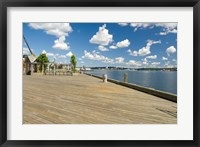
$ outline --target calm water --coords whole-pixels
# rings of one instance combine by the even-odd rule
[[[89,73],[102,76],[103,74],[107,74],[108,78],[114,79],[116,80],[123,81],[124,75],[124,73],[128,73],[128,82],[142,86],[148,87],[163,91],[168,92],[175,94],[177,94],[177,72],[175,71],[141,71],[123,70],[94,70],[92,71],[87,71],[87,73]]]

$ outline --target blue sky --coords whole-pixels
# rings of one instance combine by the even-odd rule
[[[42,53],[46,53],[50,61],[54,60],[58,63],[69,63],[71,55],[74,54],[77,59],[77,66],[84,66],[88,67],[97,66],[106,66],[129,67],[137,68],[144,67],[177,67],[177,23],[139,23],[135,22],[129,23],[66,23],[23,23],[23,34],[28,42],[31,49],[36,56],[40,55]],[[23,54],[30,54],[24,41],[23,42]]]

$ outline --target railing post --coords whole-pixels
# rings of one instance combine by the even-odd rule
[[[126,72],[124,75],[124,82],[128,82],[128,74]]]

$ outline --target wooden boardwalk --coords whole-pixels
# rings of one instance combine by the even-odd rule
[[[23,124],[177,124],[177,104],[173,102],[138,91],[108,82],[109,83],[103,83],[100,79],[82,74],[83,75],[69,76],[49,76],[39,75],[23,76]]]

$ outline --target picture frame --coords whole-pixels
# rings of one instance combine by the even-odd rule
[[[0,145],[5,146],[61,146],[135,146],[139,146],[143,147],[148,146],[188,146],[186,147],[195,146],[199,146],[199,118],[200,118],[198,105],[199,107],[199,68],[200,62],[199,58],[200,54],[199,50],[200,46],[199,41],[200,29],[200,15],[199,17],[200,9],[200,4],[199,0],[172,0],[168,1],[164,0],[153,0],[149,1],[145,0],[114,0],[116,1],[108,0],[109,1],[103,0],[104,1],[96,0],[95,1],[89,0],[83,0],[85,1],[77,0],[40,0],[32,0],[28,1],[22,0],[7,0],[0,2],[0,10],[1,14],[0,19],[1,24],[0,31],[0,57],[1,55],[0,64],[1,74],[0,91],[1,95],[0,102],[1,106],[0,107]],[[193,95],[194,99],[193,100],[193,119],[194,117],[193,124],[193,140],[150,140],[136,140],[138,141],[125,140],[127,141],[121,140],[64,140],[60,141],[56,140],[34,140],[36,141],[28,140],[7,140],[7,95],[7,81],[8,83],[7,74],[7,37],[7,7],[193,7],[193,35],[194,33],[193,40],[194,47],[193,50],[193,67],[194,71],[193,80],[194,84]]]

